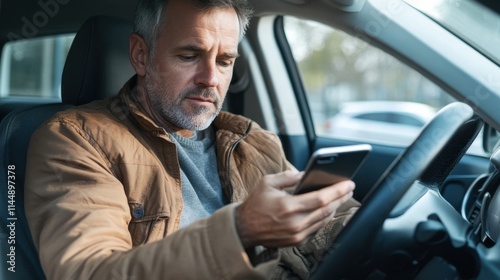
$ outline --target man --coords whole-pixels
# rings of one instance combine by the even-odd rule
[[[285,158],[277,137],[246,118],[219,112],[230,82],[239,42],[248,23],[248,10],[245,1],[197,1],[172,0],[168,1],[142,1],[138,7],[135,31],[130,37],[130,60],[137,74],[121,90],[118,96],[108,100],[94,102],[59,114],[38,129],[33,136],[28,154],[26,204],[28,219],[47,279],[261,279],[295,277],[306,278],[337,229],[332,229],[332,216],[352,195],[354,183],[347,181],[307,194],[293,196],[283,190],[297,185],[301,175]]]

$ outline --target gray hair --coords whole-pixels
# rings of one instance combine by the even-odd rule
[[[163,12],[168,0],[140,0],[137,6],[134,24],[134,32],[140,35],[145,41],[150,50],[150,55],[152,55],[156,46],[156,42],[159,34],[159,28]],[[249,23],[250,18],[253,11],[246,0],[196,0],[192,1],[194,5],[204,11],[216,8],[234,8],[238,17],[240,28],[239,37],[240,41],[243,38]]]

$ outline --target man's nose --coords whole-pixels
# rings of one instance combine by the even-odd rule
[[[205,60],[199,65],[197,75],[196,73],[195,83],[198,85],[205,87],[217,87],[219,84],[219,75],[217,67],[216,61],[209,60]]]

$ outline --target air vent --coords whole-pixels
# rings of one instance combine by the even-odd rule
[[[474,205],[470,212],[467,218],[468,218],[468,221],[472,224],[474,224],[479,217],[480,215],[480,208]]]

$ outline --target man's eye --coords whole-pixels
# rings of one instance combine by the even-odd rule
[[[230,60],[220,60],[219,59],[218,64],[224,67],[227,67],[232,65],[232,61]]]
[[[181,55],[179,56],[181,60],[186,61],[192,61],[197,57],[194,55]]]

